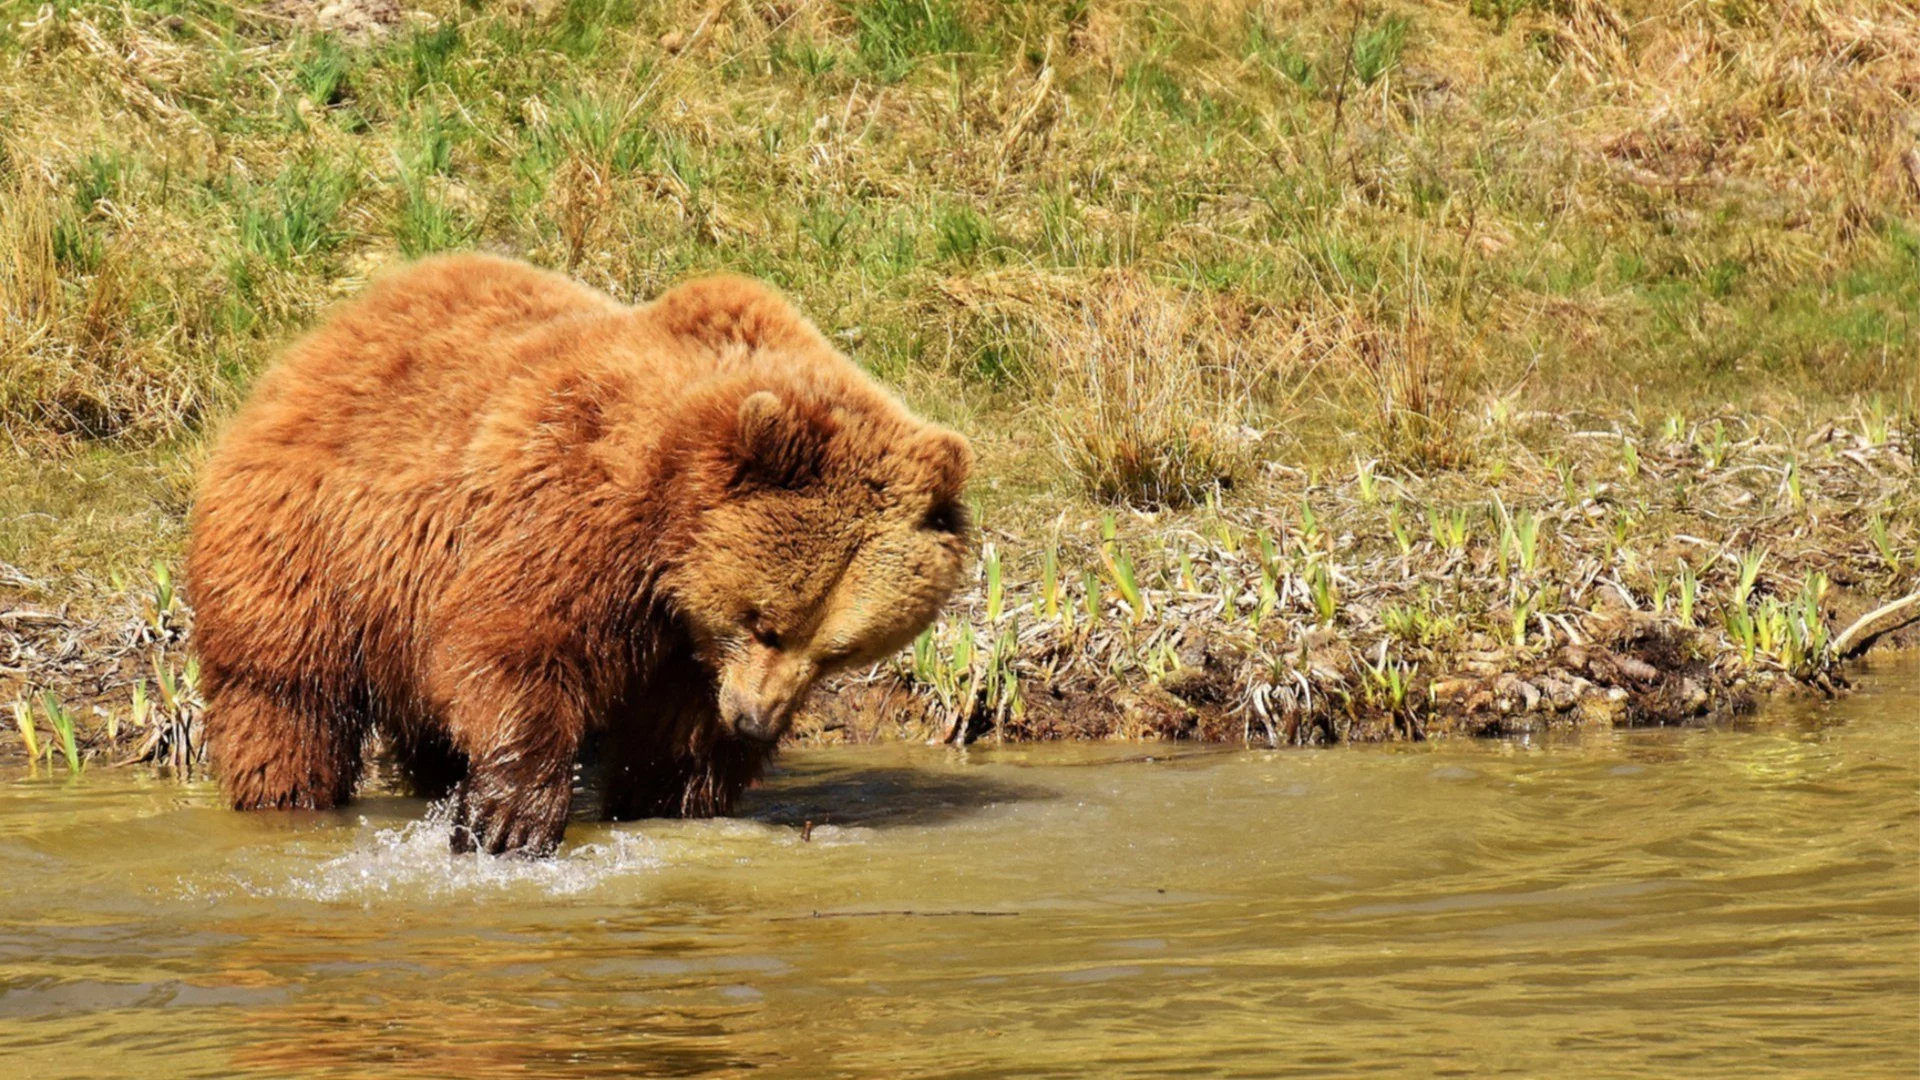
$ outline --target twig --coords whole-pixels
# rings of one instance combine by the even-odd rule
[[[1858,619],[1835,639],[1832,652],[1840,659],[1850,659],[1865,652],[1878,637],[1920,619],[1920,590],[1907,596],[1869,612]]]

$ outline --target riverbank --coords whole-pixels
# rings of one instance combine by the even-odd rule
[[[1212,503],[1178,512],[1115,511],[1036,523],[987,513],[973,584],[907,654],[821,690],[795,728],[799,743],[1088,739],[1187,739],[1269,746],[1518,733],[1565,725],[1670,724],[1728,718],[1769,693],[1844,693],[1834,639],[1868,610],[1920,587],[1920,500],[1913,437],[1866,412],[1803,432],[1731,417],[1640,419],[1495,413],[1462,434],[1486,468],[1425,478],[1362,459],[1329,474],[1277,465],[1267,470],[1258,507]],[[0,622],[8,678],[50,763],[63,758],[59,716],[72,718],[77,752],[92,764],[137,759],[184,771],[198,763],[190,607],[167,573],[109,595],[86,617],[15,575]],[[1920,645],[1920,627],[1900,622],[1879,645]],[[17,730],[0,735],[0,754],[17,757],[25,747]]]
[[[842,687],[814,712],[813,736],[826,739],[1176,737],[1278,745],[1523,732],[1565,724],[1666,724],[1729,717],[1768,693],[1838,693],[1847,685],[1835,641],[1869,611],[1920,587],[1914,448],[1902,438],[1883,443],[1830,423],[1805,433],[1725,418],[1661,422],[1541,415],[1496,418],[1470,437],[1493,466],[1480,477],[1395,475],[1364,459],[1333,477],[1282,468],[1267,508],[1174,515],[1113,515],[1024,537],[992,530],[980,583],[906,660]],[[1920,644],[1910,609],[1879,640],[1892,647]],[[1842,648],[1854,654],[1870,644],[1857,633]]]

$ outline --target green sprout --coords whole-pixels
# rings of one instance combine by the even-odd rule
[[[1417,673],[1418,666],[1389,660],[1383,648],[1379,659],[1368,668],[1371,689],[1393,714],[1403,714],[1408,707],[1413,676]]]
[[[177,597],[171,573],[165,563],[156,560],[153,565],[153,587],[149,620],[156,635],[164,637],[168,626],[175,616]]]
[[[1758,644],[1758,627],[1752,615],[1744,605],[1733,605],[1728,608],[1725,615],[1725,624],[1730,635],[1740,648],[1743,661],[1750,666],[1753,662]]]
[[[1623,507],[1617,512],[1611,524],[1609,537],[1611,549],[1616,551],[1625,547],[1628,538],[1637,522],[1635,515],[1629,510]]]
[[[1230,523],[1223,518],[1216,520],[1215,525],[1217,543],[1220,550],[1227,552],[1233,552],[1237,550],[1239,541]]]
[[[1002,562],[996,545],[989,543],[984,546],[982,558],[984,575],[986,580],[986,614],[989,624],[998,624],[1001,619],[1004,595]]]
[[[1539,524],[1532,511],[1523,508],[1517,516],[1509,514],[1500,498],[1496,493],[1494,503],[1500,521],[1502,532],[1499,554],[1502,574],[1506,573],[1506,561],[1509,551],[1524,572],[1532,573],[1537,563]]]
[[[13,711],[15,722],[21,735],[30,762],[39,760],[41,754],[36,727],[32,713],[32,706],[27,698],[21,696],[13,704]]]
[[[1871,396],[1861,413],[1862,428],[1861,433],[1862,440],[1871,446],[1881,446],[1891,441],[1893,413],[1879,394]]]
[[[1337,613],[1338,598],[1333,574],[1323,561],[1315,560],[1309,568],[1307,576],[1307,583],[1318,624],[1322,626],[1331,625]]]
[[[1723,422],[1716,419],[1711,430],[1711,438],[1699,440],[1698,447],[1708,468],[1712,470],[1719,470],[1730,457],[1731,443]]]
[[[956,637],[953,649],[953,668],[957,670],[970,670],[973,662],[975,645],[973,628],[969,625],[960,627]]]
[[[1731,602],[1737,607],[1745,607],[1759,576],[1768,552],[1764,549],[1744,553],[1739,556],[1739,580]]]
[[[1880,514],[1875,513],[1868,522],[1868,534],[1890,572],[1899,573],[1902,560],[1893,542],[1886,522]]]
[[[1402,557],[1410,557],[1412,550],[1413,538],[1401,519],[1399,505],[1396,503],[1388,507],[1388,526]]]
[[[1050,546],[1043,557],[1041,586],[1044,615],[1051,620],[1060,618],[1059,595],[1059,571],[1057,546]]]
[[[1464,551],[1468,536],[1468,516],[1465,508],[1457,508],[1444,518],[1437,507],[1430,507],[1428,513],[1430,533],[1437,547],[1450,552]]]
[[[1831,585],[1823,573],[1814,570],[1808,577],[1799,595],[1785,613],[1785,624],[1780,656],[1782,663],[1793,676],[1804,681],[1813,679],[1822,673],[1834,660],[1831,649],[1831,635],[1821,614],[1820,607]]]
[[[1101,553],[1103,561],[1123,601],[1128,607],[1135,625],[1141,624],[1147,616],[1148,612],[1146,599],[1139,586],[1132,560],[1122,551],[1103,548]]]
[[[1264,572],[1276,572],[1279,562],[1279,554],[1277,545],[1271,534],[1266,529],[1258,529],[1255,534],[1260,554],[1261,566]]]
[[[1260,585],[1256,606],[1250,616],[1251,625],[1257,630],[1277,606],[1279,597],[1276,579],[1270,571],[1262,570]]]
[[[1376,472],[1377,463],[1372,460],[1363,460],[1356,457],[1356,482],[1361,500],[1365,505],[1371,505],[1378,501],[1378,482]]]
[[[1681,559],[1677,579],[1676,614],[1682,626],[1691,628],[1694,624],[1694,612],[1699,593],[1699,580],[1691,565]]]
[[[1528,622],[1538,601],[1538,595],[1530,597],[1517,590],[1512,594],[1510,614],[1510,628],[1512,645],[1517,649],[1525,647],[1527,639],[1526,630]]]
[[[1301,506],[1301,544],[1306,547],[1318,547],[1321,539],[1318,517],[1312,508],[1310,502],[1303,498]]]
[[[1786,635],[1786,612],[1776,599],[1770,597],[1763,600],[1751,618],[1756,645],[1761,653],[1772,654],[1777,653]]]
[[[1013,663],[1017,655],[1018,630],[1016,625],[1011,625],[994,638],[988,655],[983,678],[984,701],[994,716],[996,734],[1003,737],[1005,721],[1009,715],[1018,718],[1024,714],[1024,703],[1020,693],[1019,679]]]
[[[43,692],[42,707],[58,739],[57,745],[65,761],[70,774],[77,774],[82,770],[83,764],[78,751],[74,719],[52,691]],[[47,761],[51,766],[51,755],[56,745],[50,744],[47,750]]]
[[[1537,568],[1538,558],[1539,522],[1530,509],[1523,509],[1514,522],[1514,532],[1516,547],[1522,570],[1530,574]]]

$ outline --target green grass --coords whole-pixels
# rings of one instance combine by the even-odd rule
[[[515,253],[638,301],[693,273],[730,268],[770,279],[922,410],[967,429],[982,453],[984,508],[1007,521],[1050,518],[1064,500],[1163,507],[1262,500],[1272,467],[1334,469],[1361,457],[1386,469],[1490,477],[1502,461],[1476,454],[1488,417],[1543,410],[1818,417],[1850,415],[1876,395],[1893,424],[1912,422],[1920,357],[1920,196],[1899,164],[1920,42],[1895,0],[1842,0],[1775,28],[1716,5],[1408,4],[1142,3],[1131,0],[857,0],[796,6],[588,0],[510,8],[427,0],[418,19],[366,40],[214,0],[38,5],[0,0],[0,267],[9,319],[0,325],[0,425],[19,452],[0,477],[0,558],[55,580],[175,548],[192,458],[273,352],[329,305],[396,260],[476,245]]]

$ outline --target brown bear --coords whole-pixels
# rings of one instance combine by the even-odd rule
[[[887,657],[925,628],[962,578],[970,542],[961,496],[972,453],[957,433],[916,419],[765,286],[733,276],[693,281],[637,308],[515,260],[469,255],[424,260],[379,283],[289,350],[262,378],[207,463],[193,514],[188,576],[207,703],[207,742],[234,808],[330,808],[354,794],[369,732],[381,732],[417,791],[453,795],[455,851],[551,853],[566,829],[577,755],[590,731],[604,733],[607,817],[721,815],[762,769],[804,695],[822,674]]]

